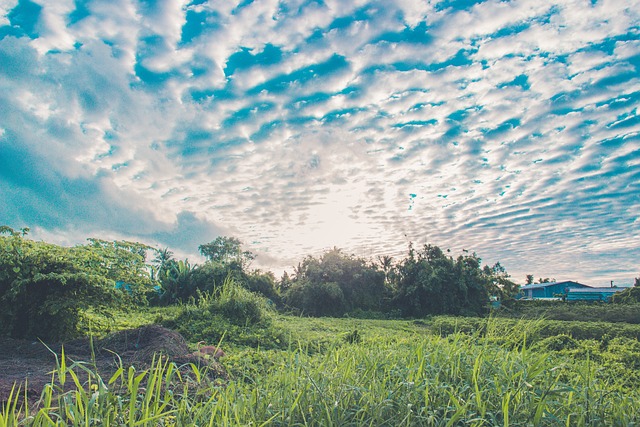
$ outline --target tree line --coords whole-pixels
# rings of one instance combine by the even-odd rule
[[[334,248],[318,256],[306,256],[293,270],[277,280],[273,273],[250,268],[255,255],[245,249],[238,238],[221,236],[197,248],[207,261],[194,265],[186,259],[177,259],[169,248],[158,249],[138,242],[112,241],[90,238],[86,244],[66,247],[28,239],[28,229],[14,230],[6,226],[0,226],[0,327],[2,333],[16,337],[46,337],[52,339],[68,338],[77,332],[86,309],[108,315],[110,309],[117,306],[168,305],[193,301],[219,291],[223,283],[230,278],[243,287],[266,298],[272,305],[282,311],[311,316],[345,316],[422,317],[433,314],[480,314],[486,310],[491,297],[506,299],[515,296],[518,287],[500,264],[482,266],[478,254],[465,252],[456,257],[436,246],[428,244],[416,249],[410,244],[405,258],[396,261],[387,255],[368,260]]]

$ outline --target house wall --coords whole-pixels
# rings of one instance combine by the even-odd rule
[[[534,292],[539,290],[539,295],[534,295],[534,297],[550,298],[555,297],[559,294],[566,294],[570,285],[566,284],[551,284],[551,285],[538,289],[534,289]]]

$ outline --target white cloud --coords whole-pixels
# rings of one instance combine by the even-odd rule
[[[605,78],[634,71],[628,59],[637,55],[638,42],[612,40],[638,22],[638,12],[623,1],[583,7],[581,2],[482,2],[464,11],[435,11],[433,3],[421,1],[288,3],[285,8],[277,1],[253,2],[239,9],[239,2],[212,2],[194,6],[178,0],[167,0],[150,7],[126,0],[87,2],[91,15],[66,28],[66,17],[75,4],[61,1],[44,5],[40,36],[29,49],[26,40],[7,37],[0,42],[0,55],[12,55],[15,73],[0,82],[0,102],[12,107],[0,121],[1,137],[17,132],[29,151],[44,159],[61,180],[92,180],[95,195],[77,206],[104,200],[106,209],[70,207],[68,211],[83,218],[65,228],[32,227],[44,236],[66,242],[86,230],[129,239],[127,232],[166,246],[178,230],[197,229],[237,235],[261,254],[262,266],[282,268],[295,264],[305,255],[336,245],[362,255],[404,255],[408,241],[476,251],[488,262],[500,261],[521,281],[525,274],[587,281],[591,275],[602,275],[591,259],[608,260],[621,278],[630,274],[631,257],[639,248],[629,236],[637,233],[629,188],[639,129],[629,97],[640,89],[639,79],[628,78],[618,84],[598,85]],[[280,61],[237,68],[231,77],[224,76],[231,56],[246,47],[259,56],[269,44],[281,50]],[[179,43],[188,8],[207,13],[209,27],[187,45]],[[425,19],[431,40],[423,43],[403,43],[400,33],[416,30]],[[164,76],[155,83],[135,76],[137,64]],[[318,68],[336,55],[344,56],[346,65],[327,73]],[[212,91],[213,96],[198,103],[191,100],[191,90]],[[5,16],[15,3],[1,3],[0,16]],[[278,79],[285,83],[273,92],[267,84]],[[466,51],[466,61],[458,62],[460,50]],[[343,26],[329,29],[338,17]]]
[[[18,4],[18,0],[0,0],[0,26],[6,25],[10,25],[10,22],[7,16],[12,9]]]
[[[74,8],[74,2],[71,0],[59,0],[46,3],[42,5],[42,9],[38,25],[39,29],[39,37],[33,41],[33,45],[38,52],[42,55],[49,51],[54,50],[66,51],[72,49],[75,41],[73,34],[66,27],[65,16],[72,12]]]

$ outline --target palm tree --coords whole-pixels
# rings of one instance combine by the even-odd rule
[[[170,262],[173,261],[173,257],[174,253],[167,248],[162,249],[156,249],[156,255],[153,261],[152,278],[154,280],[154,272],[158,279],[158,280],[162,277],[165,270]]]
[[[185,302],[193,293],[193,285],[191,277],[195,267],[190,264],[188,260],[183,260],[176,261],[171,259],[166,264],[162,274],[159,278],[161,289],[160,301],[166,304],[174,303],[181,300]]]
[[[393,257],[386,255],[382,256],[378,256],[378,261],[384,273],[385,279],[385,284],[389,285],[388,284],[389,280],[389,276],[394,267],[393,262]]]

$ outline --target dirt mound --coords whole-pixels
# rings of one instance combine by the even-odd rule
[[[134,329],[116,332],[101,340],[93,341],[89,339],[74,340],[63,344],[46,345],[40,342],[17,340],[0,336],[0,405],[6,401],[14,384],[27,384],[27,395],[30,402],[38,399],[45,385],[51,382],[52,374],[56,367],[56,357],[60,360],[63,346],[67,365],[80,361],[93,365],[103,379],[108,379],[121,364],[125,367],[134,366],[138,372],[150,367],[154,357],[160,355],[180,366],[184,366],[193,363],[197,365],[207,364],[209,368],[207,372],[211,379],[227,379],[224,370],[214,359],[206,360],[191,354],[184,338],[176,332],[154,324]]]
[[[125,356],[128,360],[136,362],[147,362],[152,360],[154,354],[160,353],[171,359],[184,356],[190,352],[186,340],[178,333],[158,325],[150,325],[131,330],[120,331],[110,335],[96,343],[97,354],[107,357],[110,354],[116,353],[121,357]]]

